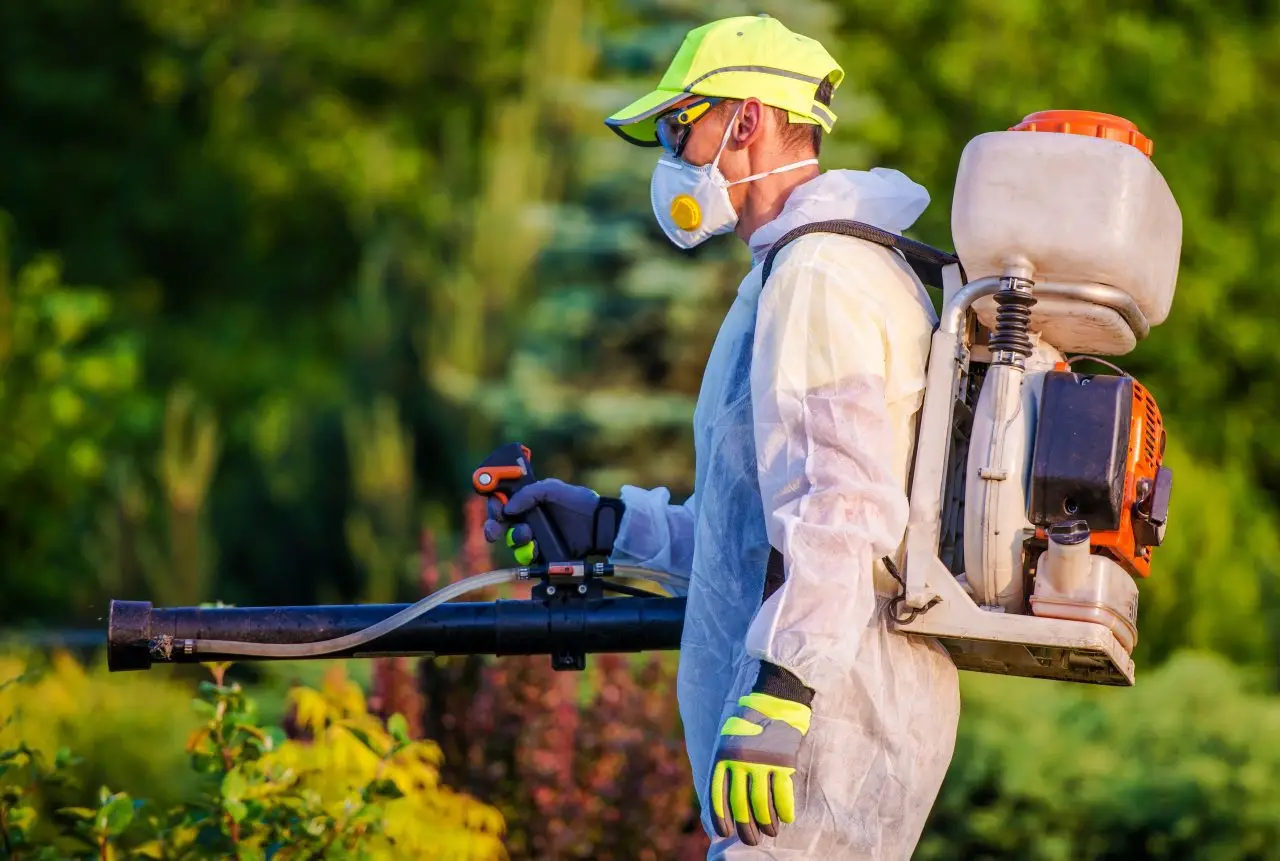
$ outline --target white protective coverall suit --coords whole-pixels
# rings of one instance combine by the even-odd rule
[[[897,587],[880,561],[886,554],[900,561],[908,510],[908,478],[935,314],[924,287],[897,253],[860,239],[819,233],[795,240],[777,255],[768,285],[761,286],[761,263],[772,244],[794,226],[834,218],[853,219],[901,234],[928,206],[928,192],[895,170],[829,171],[795,188],[777,219],[759,228],[749,240],[754,261],[720,329],[705,372],[694,416],[696,471],[694,495],[675,506],[667,489],[622,488],[626,509],[614,547],[613,560],[691,576],[679,663],[678,698],[703,824],[713,843],[708,858],[736,859],[909,859],[951,760],[959,711],[957,669],[938,643],[888,631],[883,608]],[[739,698],[751,690],[762,658],[785,668],[816,691],[811,728],[804,740],[795,777],[796,819],[754,847],[715,836],[709,807],[711,769],[719,730]],[[772,545],[785,557],[785,583],[762,607],[766,563]]]

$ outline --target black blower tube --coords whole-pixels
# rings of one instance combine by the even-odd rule
[[[679,649],[686,602],[684,597],[629,597],[558,603],[524,600],[443,604],[384,636],[356,648],[315,656],[319,658],[471,655],[541,655],[569,649],[585,653],[615,653]],[[108,666],[111,671],[148,669],[154,663],[191,663],[222,660],[240,662],[278,659],[229,655],[188,650],[184,641],[202,639],[279,643],[315,642],[358,632],[410,606],[406,604],[206,608],[154,608],[149,602],[112,600],[108,631]]]

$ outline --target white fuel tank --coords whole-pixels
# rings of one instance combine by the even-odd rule
[[[1173,300],[1179,266],[1182,226],[1180,211],[1165,180],[1151,160],[1152,144],[1132,123],[1111,115],[1080,111],[1046,111],[1031,115],[1011,130],[980,135],[969,142],[960,160],[952,210],[953,243],[969,280],[1003,275],[1012,264],[1031,263],[1035,283],[1108,285],[1129,294],[1152,327],[1165,321]],[[1032,308],[1031,330],[1065,352],[1126,353],[1137,344],[1132,330],[1118,312],[1081,302],[1045,296]],[[990,296],[974,305],[982,324],[994,327],[995,305]]]

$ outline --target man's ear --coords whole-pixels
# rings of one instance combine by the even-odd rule
[[[764,133],[767,111],[765,105],[756,98],[752,97],[746,99],[741,103],[736,126],[731,136],[731,142],[736,149],[744,149],[756,142]]]

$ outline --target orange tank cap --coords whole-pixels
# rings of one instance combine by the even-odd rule
[[[1117,116],[1098,112],[1074,110],[1046,110],[1030,114],[1009,130],[1013,131],[1056,132],[1102,138],[1132,145],[1150,158],[1153,151],[1153,142],[1141,133],[1133,122]]]

